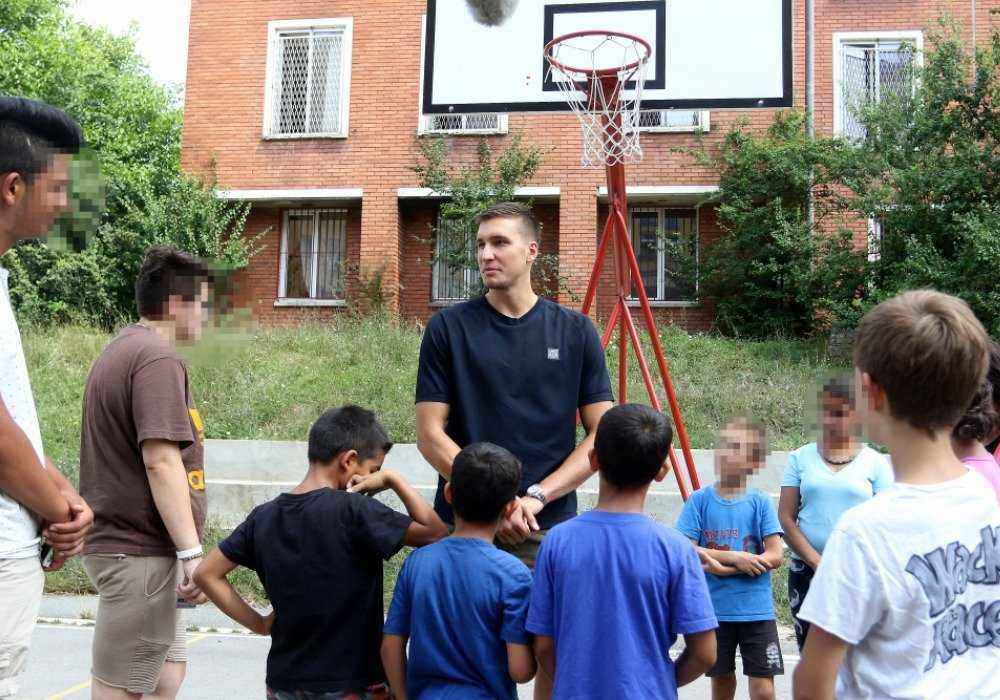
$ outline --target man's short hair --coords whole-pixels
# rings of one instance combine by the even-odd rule
[[[965,302],[955,297],[931,290],[919,290],[904,293],[878,305],[862,319],[855,338],[854,364],[886,392],[890,414],[916,428],[931,431],[953,427],[970,405],[975,394],[985,380],[988,363],[988,337],[982,325]]]
[[[351,450],[356,451],[360,460],[371,459],[380,453],[388,453],[393,445],[383,427],[377,419],[375,413],[357,406],[348,404],[338,408],[329,409],[319,417],[311,427],[308,438],[308,459],[310,463],[330,463],[340,455]]]
[[[471,523],[493,523],[502,515],[505,506],[517,495],[520,484],[522,468],[520,461],[509,451],[492,443],[481,442],[469,445],[460,451],[453,461],[451,481],[452,505],[455,513],[464,520]]]
[[[63,111],[43,103],[18,97],[0,96],[0,175],[16,171],[28,182],[48,168],[53,154],[57,152],[78,153],[83,140],[82,130],[76,122]]]
[[[147,318],[161,318],[165,313],[168,300],[170,296],[179,296],[186,301],[194,301],[201,293],[202,285],[211,279],[206,267],[195,256],[171,246],[154,246],[147,250],[135,283],[135,297],[139,316]]]
[[[597,428],[594,447],[602,475],[607,482],[621,489],[635,489],[643,487],[652,482],[662,467],[667,457],[673,435],[671,424],[662,413],[648,406],[640,404],[624,404],[613,407],[603,415]]]
[[[531,208],[524,204],[517,202],[500,202],[490,206],[474,219],[477,227],[484,222],[499,218],[515,219],[519,221],[522,232],[527,239],[540,242],[540,225]]]

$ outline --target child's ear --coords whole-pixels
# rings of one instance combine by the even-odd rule
[[[861,372],[860,377],[861,393],[863,398],[867,403],[868,408],[873,411],[882,412],[886,411],[887,398],[884,389],[874,381],[869,373],[865,372]]]
[[[669,457],[662,465],[660,469],[654,479],[657,482],[662,482],[665,478],[670,469]]]
[[[337,460],[339,469],[350,475],[356,473],[360,465],[357,451],[352,449],[353,450],[348,450],[340,454]]]
[[[452,486],[450,482],[446,482],[443,493],[445,501],[451,506],[453,502],[453,493]]]
[[[600,464],[594,449],[591,449],[588,454],[590,466],[591,471],[595,473],[599,471],[600,467]]]

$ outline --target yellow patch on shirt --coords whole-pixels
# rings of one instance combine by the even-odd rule
[[[189,414],[196,433],[197,440],[200,442],[204,442],[204,426],[203,421],[197,408],[189,408]]]
[[[192,490],[197,491],[204,491],[206,487],[204,477],[204,470],[191,470],[187,475],[189,485]]]

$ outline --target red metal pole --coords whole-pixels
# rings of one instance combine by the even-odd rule
[[[600,273],[602,270],[607,247],[609,242],[614,236],[614,232],[610,225],[611,221],[610,215],[604,228],[590,278],[582,309],[583,315],[589,315],[590,309],[595,299]]]

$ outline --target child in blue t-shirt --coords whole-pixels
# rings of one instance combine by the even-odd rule
[[[454,459],[450,483],[445,486],[444,496],[453,510],[456,524],[454,535],[410,555],[400,572],[384,631],[382,658],[395,699],[517,700],[515,683],[526,683],[534,677],[537,668],[525,627],[531,581],[529,569],[512,555],[496,548],[493,543],[500,518],[509,516],[515,506],[521,475],[521,464],[509,451],[488,442],[466,446]],[[405,650],[409,639],[409,659]]]
[[[738,647],[742,657],[744,674],[750,677],[750,698],[774,698],[773,676],[783,674],[783,664],[773,606],[770,571],[780,566],[783,559],[780,525],[773,505],[767,496],[756,490],[746,490],[747,477],[763,466],[766,455],[766,437],[762,426],[741,416],[729,421],[721,431],[715,453],[717,482],[694,493],[685,505],[676,528],[696,544],[705,570],[719,627],[717,631],[717,661],[707,674],[712,680],[712,700],[734,699],[736,689],[735,656]]]
[[[612,408],[600,419],[590,457],[592,469],[600,473],[600,489],[597,508],[553,528],[541,546],[536,566],[527,628],[533,635],[540,669],[554,680],[553,699],[596,700],[635,698],[676,699],[677,688],[695,680],[714,664],[716,620],[696,549],[677,532],[658,523],[643,513],[646,495],[652,481],[664,479],[672,429],[664,415],[645,405],[627,404]],[[671,661],[669,650],[680,633],[687,646],[676,662]]]

